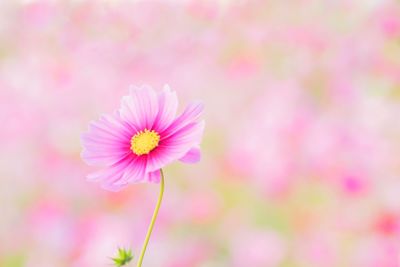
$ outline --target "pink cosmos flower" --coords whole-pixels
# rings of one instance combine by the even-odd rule
[[[81,138],[83,147],[82,158],[89,165],[104,166],[102,170],[88,175],[88,180],[101,182],[103,188],[113,191],[118,191],[130,183],[147,182],[159,183],[160,179],[160,169],[177,159],[186,163],[194,163],[200,160],[200,151],[199,147],[204,129],[204,121],[197,122],[203,110],[203,105],[197,102],[188,105],[181,115],[176,117],[178,103],[176,92],[171,91],[168,85],[165,85],[162,92],[158,93],[148,86],[144,85],[140,87],[132,87],[129,96],[123,96],[119,110],[111,114],[103,115],[96,121],[90,122],[88,132],[84,133]]]

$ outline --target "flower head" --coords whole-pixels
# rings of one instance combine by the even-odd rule
[[[88,175],[88,180],[99,181],[107,190],[118,191],[130,183],[145,182],[160,182],[160,169],[177,159],[187,163],[194,163],[200,160],[200,151],[199,147],[204,129],[204,121],[197,122],[204,107],[201,103],[193,103],[187,106],[181,115],[176,116],[178,102],[176,94],[166,85],[161,93],[156,93],[150,86],[133,87],[128,96],[122,97],[120,109],[112,114],[103,115],[96,121],[92,121],[89,125],[89,130],[82,135],[83,150],[81,155],[86,164],[104,167],[99,171]]]

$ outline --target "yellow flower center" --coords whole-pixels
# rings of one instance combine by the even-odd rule
[[[159,145],[160,137],[158,133],[153,130],[151,131],[150,131],[146,129],[143,131],[141,131],[137,133],[132,137],[131,142],[131,149],[135,154],[139,156],[142,155],[147,154]]]

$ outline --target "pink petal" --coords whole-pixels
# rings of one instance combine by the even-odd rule
[[[123,189],[128,185],[126,184],[122,185],[110,184],[102,184],[101,187],[106,190],[110,191],[115,192],[121,191]]]
[[[120,109],[121,117],[134,127],[139,130],[147,129],[151,129],[154,123],[156,117],[158,113],[158,101],[156,92],[152,88],[148,86],[143,86],[141,87],[132,87],[130,91],[130,95],[122,98],[121,105]]]
[[[95,182],[101,182],[103,188],[113,191],[117,191],[117,189],[122,189],[121,185],[116,186],[116,182],[120,180],[123,176],[128,167],[134,159],[135,158],[129,155],[119,161],[111,166],[94,173],[90,174],[87,176],[88,180]]]
[[[197,123],[191,123],[182,128],[167,138],[161,141],[159,146],[148,155],[147,170],[149,172],[157,170],[174,161],[182,158],[192,148],[200,143],[203,134],[204,128],[204,121]]]
[[[161,134],[161,138],[166,138],[173,134],[175,132],[179,130],[189,124],[196,121],[200,116],[204,108],[204,105],[200,102],[195,102],[187,106],[183,113],[173,121],[171,125],[164,130]]]
[[[159,183],[161,180],[161,175],[160,170],[156,170],[156,171],[148,173],[147,181],[148,180],[150,182],[155,183]]]
[[[174,159],[170,157],[170,156],[167,152],[166,154],[166,149],[165,147],[161,147],[159,146],[149,154],[148,153],[147,159],[148,157],[147,163],[147,167],[146,171],[148,172],[152,172],[160,169],[173,161],[174,161]]]
[[[109,166],[116,162],[120,159],[127,155],[129,153],[116,153],[98,152],[91,152],[88,150],[83,150],[81,154],[81,158],[89,165],[95,166],[100,165],[105,165]]]
[[[199,147],[197,146],[192,148],[179,160],[185,163],[196,163],[200,161],[201,157],[201,152]]]
[[[146,160],[142,157],[136,157],[132,154],[119,162],[110,167],[89,175],[88,174],[88,179],[92,181],[97,181],[101,182],[103,188],[112,191],[118,191],[126,186],[131,183],[135,183],[143,181],[146,177],[145,173],[146,165]]]
[[[82,134],[81,141],[83,148],[81,155],[82,159],[89,165],[104,165],[109,166],[117,162],[129,153],[130,141],[132,129],[121,120],[118,113],[114,113],[113,115],[102,115],[99,120],[90,122],[88,132]]]
[[[92,135],[101,139],[105,139],[117,141],[120,141],[130,137],[132,130],[132,128],[125,124],[122,120],[118,112],[111,115],[106,114],[101,116],[98,121],[91,121],[89,124],[89,129],[88,133]]]
[[[136,157],[126,168],[126,170],[122,178],[117,181],[114,182],[114,184],[119,185],[125,185],[131,183],[137,183],[143,181],[145,177],[146,164],[146,160],[145,157]]]
[[[158,100],[159,110],[153,127],[157,132],[161,132],[165,129],[172,123],[175,118],[178,106],[178,101],[176,93],[171,91],[169,86],[165,85],[163,90],[158,96]]]

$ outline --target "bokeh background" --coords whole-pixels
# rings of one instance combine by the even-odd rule
[[[133,185],[119,193],[106,192],[96,184],[87,182],[84,177],[95,169],[85,165],[80,158],[80,134],[86,130],[89,121],[117,108],[121,97],[127,94],[129,85],[148,84],[160,90],[166,82],[178,93],[182,107],[194,98],[205,102],[206,129],[201,163],[194,165],[173,164],[166,168],[166,190],[164,200],[143,266],[161,267],[400,267],[400,2],[384,0],[336,1],[307,0],[289,1],[62,1],[0,1],[0,267],[108,267],[118,246],[131,247],[138,256],[156,200],[159,188],[154,184]]]

